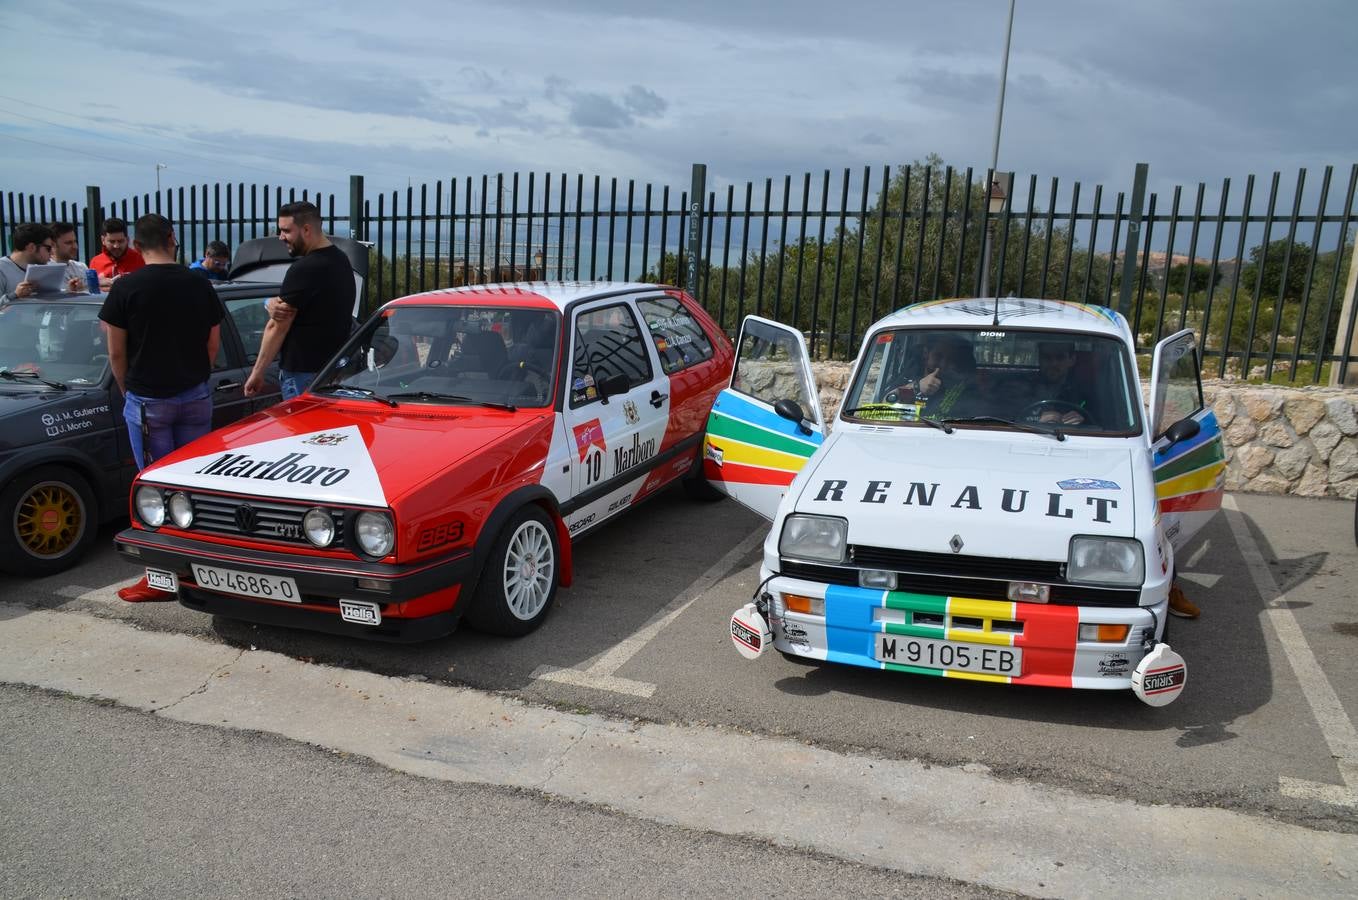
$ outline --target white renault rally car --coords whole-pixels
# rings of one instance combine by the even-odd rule
[[[1124,318],[1107,308],[1057,301],[960,299],[916,304],[875,323],[866,337],[832,432],[826,431],[801,334],[753,316],[742,327],[732,385],[715,401],[704,440],[704,469],[709,482],[771,520],[756,598],[731,621],[732,640],[746,656],[757,656],[770,643],[785,656],[944,677],[1068,688],[1131,689],[1153,706],[1174,700],[1187,681],[1184,661],[1163,643],[1175,554],[1221,504],[1224,458],[1220,429],[1202,397],[1194,335],[1186,330],[1159,342],[1153,354],[1149,416],[1143,406],[1132,335]]]

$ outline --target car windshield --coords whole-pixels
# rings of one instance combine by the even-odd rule
[[[1027,430],[1122,436],[1140,431],[1140,396],[1133,383],[1124,344],[1114,338],[1077,332],[1025,330],[935,329],[904,328],[880,331],[871,338],[866,357],[843,403],[845,418],[920,427],[923,418],[938,423],[992,427],[1016,426]]]
[[[381,400],[395,398],[401,405],[411,402],[449,405],[488,404],[517,407],[539,407],[551,405],[561,317],[554,309],[436,305],[390,307],[366,323],[312,386],[312,393],[364,396]]]
[[[74,387],[101,384],[108,361],[106,339],[98,315],[100,307],[96,304],[40,301],[12,303],[0,309],[0,370],[23,376],[23,380],[9,379],[0,382],[0,389],[21,383],[41,385],[44,381],[62,383]]]

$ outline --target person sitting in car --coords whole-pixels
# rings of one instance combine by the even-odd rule
[[[921,416],[933,419],[963,418],[984,414],[984,401],[980,394],[976,378],[976,365],[971,345],[959,335],[940,333],[927,337],[919,375],[888,390],[882,399],[891,404],[914,404]]]
[[[1030,415],[1035,415],[1039,421],[1053,424],[1080,425],[1089,422],[1089,393],[1083,383],[1071,374],[1077,358],[1074,343],[1070,341],[1043,341],[1038,344],[1038,371],[1031,379],[1025,405]]]

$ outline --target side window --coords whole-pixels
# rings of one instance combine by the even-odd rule
[[[1154,425],[1154,437],[1159,438],[1174,423],[1193,414],[1203,407],[1203,403],[1196,350],[1192,341],[1184,341],[1178,347],[1169,348],[1162,361],[1166,373],[1157,389],[1163,392],[1159,418]]]
[[[231,319],[243,347],[246,363],[253,363],[258,355],[265,327],[268,321],[268,313],[265,305],[268,298],[259,297],[229,299],[225,303],[228,317]],[[227,365],[223,349],[218,355],[215,365],[220,368]]]
[[[671,297],[640,299],[637,304],[659,356],[662,370],[668,375],[711,358],[714,352],[710,339],[680,300]]]
[[[632,388],[652,380],[650,360],[634,315],[625,303],[583,311],[576,318],[570,390],[571,405],[575,407],[594,401],[598,396],[596,385],[605,378],[619,374],[626,375]]]
[[[736,371],[731,385],[734,389],[770,405],[781,399],[794,399],[809,417],[814,416],[815,405],[811,401],[811,385],[807,383],[802,367],[803,349],[795,343],[794,337],[781,329],[774,329],[757,322],[748,322],[741,332],[737,355]]]

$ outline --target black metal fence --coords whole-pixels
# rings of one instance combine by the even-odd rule
[[[457,178],[370,195],[357,175],[344,199],[303,189],[241,184],[198,185],[105,202],[98,188],[87,188],[84,204],[21,193],[0,193],[0,244],[7,253],[9,234],[17,222],[64,220],[83,225],[88,256],[101,219],[161,212],[175,223],[186,258],[196,258],[209,240],[236,242],[273,233],[277,208],[296,199],[315,202],[331,232],[372,242],[372,266],[364,308],[416,291],[507,280],[573,279],[664,282],[686,286],[732,332],[747,312],[794,324],[807,334],[817,357],[851,358],[866,327],[889,310],[935,297],[1011,294],[1111,305],[1127,315],[1141,351],[1183,326],[1200,332],[1206,375],[1289,382],[1338,382],[1358,376],[1354,303],[1344,290],[1353,249],[1358,163],[1341,183],[1327,166],[1317,183],[1302,169],[1286,188],[1278,172],[1261,185],[1250,175],[1240,190],[1229,180],[1151,193],[1141,165],[1127,191],[999,173],[1000,191],[987,191],[988,173],[937,164],[813,172],[708,189],[704,166],[695,166],[689,189],[595,176],[535,173]]]

